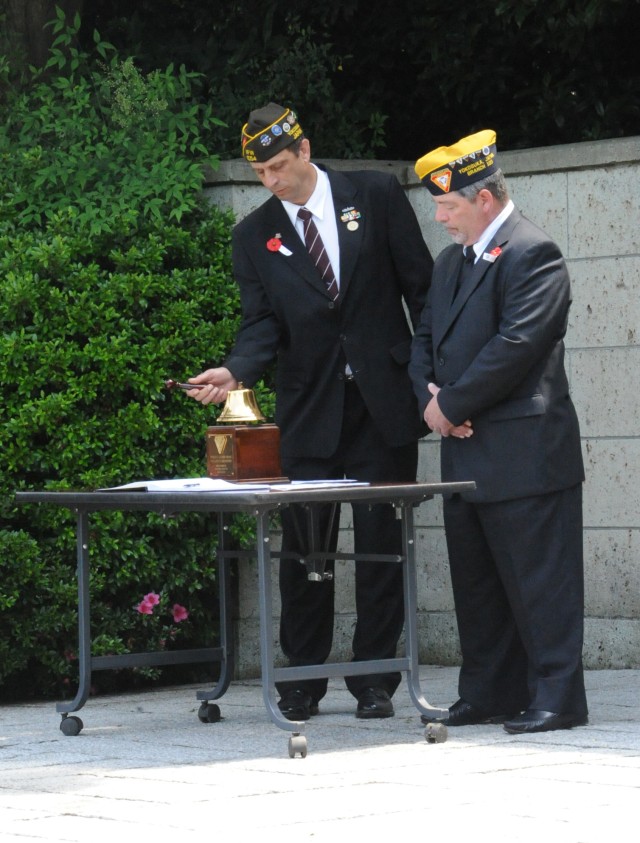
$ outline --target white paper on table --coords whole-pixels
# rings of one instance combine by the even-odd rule
[[[322,479],[320,480],[295,480],[288,483],[280,483],[274,484],[270,487],[272,491],[324,488],[340,488],[356,486],[368,486],[371,484],[366,481],[359,481],[351,479]]]
[[[202,477],[198,478],[184,478],[136,481],[113,487],[103,488],[97,491],[120,491],[185,492],[221,492],[268,491],[272,487],[264,483],[238,483],[218,478]]]

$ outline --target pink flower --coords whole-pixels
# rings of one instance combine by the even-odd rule
[[[158,605],[160,601],[160,597],[157,593],[151,592],[144,596],[143,601],[147,603],[152,607]]]
[[[139,613],[149,615],[153,614],[153,608],[160,603],[160,597],[157,593],[151,592],[144,596],[142,601],[136,608]]]
[[[185,620],[189,617],[189,613],[185,607],[177,603],[173,605],[172,611],[173,617],[174,622],[178,623]]]
[[[282,244],[281,240],[277,237],[273,237],[267,241],[266,245],[268,250],[273,252],[277,252],[281,248]]]
[[[502,251],[501,247],[498,246],[491,250],[490,254],[496,256],[496,257],[500,255]]]

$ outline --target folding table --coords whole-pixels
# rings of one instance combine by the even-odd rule
[[[414,508],[440,494],[467,491],[476,486],[471,482],[437,483],[302,486],[293,488],[276,484],[263,491],[243,489],[219,492],[184,491],[174,492],[125,491],[65,492],[27,491],[15,493],[17,504],[47,504],[70,509],[77,518],[77,562],[79,687],[73,700],[57,703],[56,709],[62,716],[60,727],[65,735],[78,735],[84,725],[79,717],[70,715],[82,708],[89,696],[92,671],[98,670],[206,662],[220,663],[220,675],[214,687],[196,692],[201,703],[198,716],[205,723],[221,719],[218,706],[211,701],[220,699],[229,687],[233,671],[229,576],[230,560],[254,557],[257,561],[259,587],[260,645],[263,697],[268,714],[275,725],[291,733],[288,746],[289,756],[307,756],[304,722],[286,720],[277,707],[275,683],[280,681],[404,671],[410,696],[420,714],[443,717],[447,711],[430,706],[420,689],[418,656],[416,551]],[[206,512],[218,516],[218,576],[220,616],[220,647],[198,649],[99,656],[91,656],[89,513],[108,510],[157,512],[169,517],[179,513]],[[274,648],[271,564],[284,555],[272,547],[273,515],[292,504],[300,505],[296,511],[305,513],[309,552],[300,560],[312,581],[331,576],[325,570],[326,559],[386,561],[402,565],[405,618],[404,656],[368,661],[277,668],[274,663]],[[319,508],[328,504],[334,517],[340,503],[388,504],[395,507],[402,527],[402,553],[398,555],[360,555],[335,551],[329,554],[317,529]],[[225,515],[243,513],[255,518],[255,549],[242,551],[225,548]],[[433,724],[424,731],[429,743],[446,740],[446,728]]]

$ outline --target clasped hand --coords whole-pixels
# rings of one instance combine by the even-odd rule
[[[444,437],[452,436],[458,438],[468,438],[473,435],[473,430],[471,421],[467,420],[461,425],[454,425],[445,417],[440,408],[437,396],[441,389],[433,383],[429,383],[428,388],[433,397],[428,403],[424,413],[424,419],[429,428],[433,431],[439,433]]]

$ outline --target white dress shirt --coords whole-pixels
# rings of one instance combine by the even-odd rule
[[[481,235],[479,239],[472,247],[475,253],[475,257],[474,264],[479,256],[483,254],[486,248],[500,227],[514,210],[514,204],[512,200],[509,200],[501,212],[485,230]],[[468,247],[465,247],[464,251],[466,256]]]

